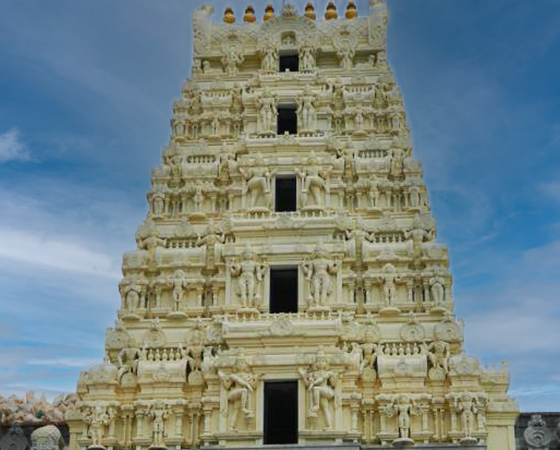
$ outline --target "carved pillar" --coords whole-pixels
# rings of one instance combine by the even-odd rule
[[[136,438],[142,438],[143,436],[143,429],[144,417],[145,413],[144,410],[138,409],[136,411]]]
[[[175,410],[174,414],[175,416],[175,436],[177,437],[181,437],[183,433],[182,429],[183,425],[183,421],[184,413],[183,408],[184,407],[180,406]]]

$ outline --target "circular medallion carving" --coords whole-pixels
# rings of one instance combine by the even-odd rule
[[[401,336],[404,341],[409,342],[416,342],[423,341],[425,337],[425,331],[422,325],[415,323],[408,323],[402,327],[401,332]]]
[[[434,331],[435,335],[438,340],[449,342],[460,341],[462,336],[461,330],[455,322],[451,320],[446,320],[436,325]]]

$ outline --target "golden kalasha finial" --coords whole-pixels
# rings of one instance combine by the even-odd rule
[[[356,6],[354,2],[355,1],[350,0],[347,6],[346,12],[345,15],[346,19],[353,19],[359,16],[358,15],[358,14]]]
[[[224,16],[223,21],[226,23],[231,24],[235,22],[235,16],[231,7],[227,7],[224,13]]]
[[[304,12],[305,17],[306,17],[312,20],[316,20],[316,16],[313,4],[310,2],[308,2],[305,8],[305,14]]]
[[[327,6],[327,9],[325,15],[325,19],[328,20],[337,19],[338,16],[334,2],[331,1]]]
[[[255,12],[254,8],[250,5],[246,8],[246,9],[244,17],[244,22],[254,23],[256,21]]]
[[[263,18],[264,21],[267,21],[273,18],[274,16],[274,10],[273,6],[269,3],[266,7],[265,12],[265,14]]]

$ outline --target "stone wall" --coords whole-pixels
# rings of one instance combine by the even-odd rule
[[[531,450],[535,449],[550,450],[560,450],[560,412],[555,412],[551,413],[522,413],[517,420],[515,432],[517,450]]]
[[[37,429],[45,426],[45,423],[35,422],[27,423],[23,423],[3,424],[0,429],[0,450],[26,450],[31,449],[31,434]],[[63,422],[59,423],[51,424],[56,426],[62,435],[65,443],[65,449],[69,442],[69,429],[67,424]]]

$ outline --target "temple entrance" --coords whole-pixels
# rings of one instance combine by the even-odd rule
[[[298,442],[298,381],[271,381],[264,384],[264,444],[294,444]]]
[[[298,269],[291,267],[271,267],[270,272],[269,313],[294,313],[298,312]]]

